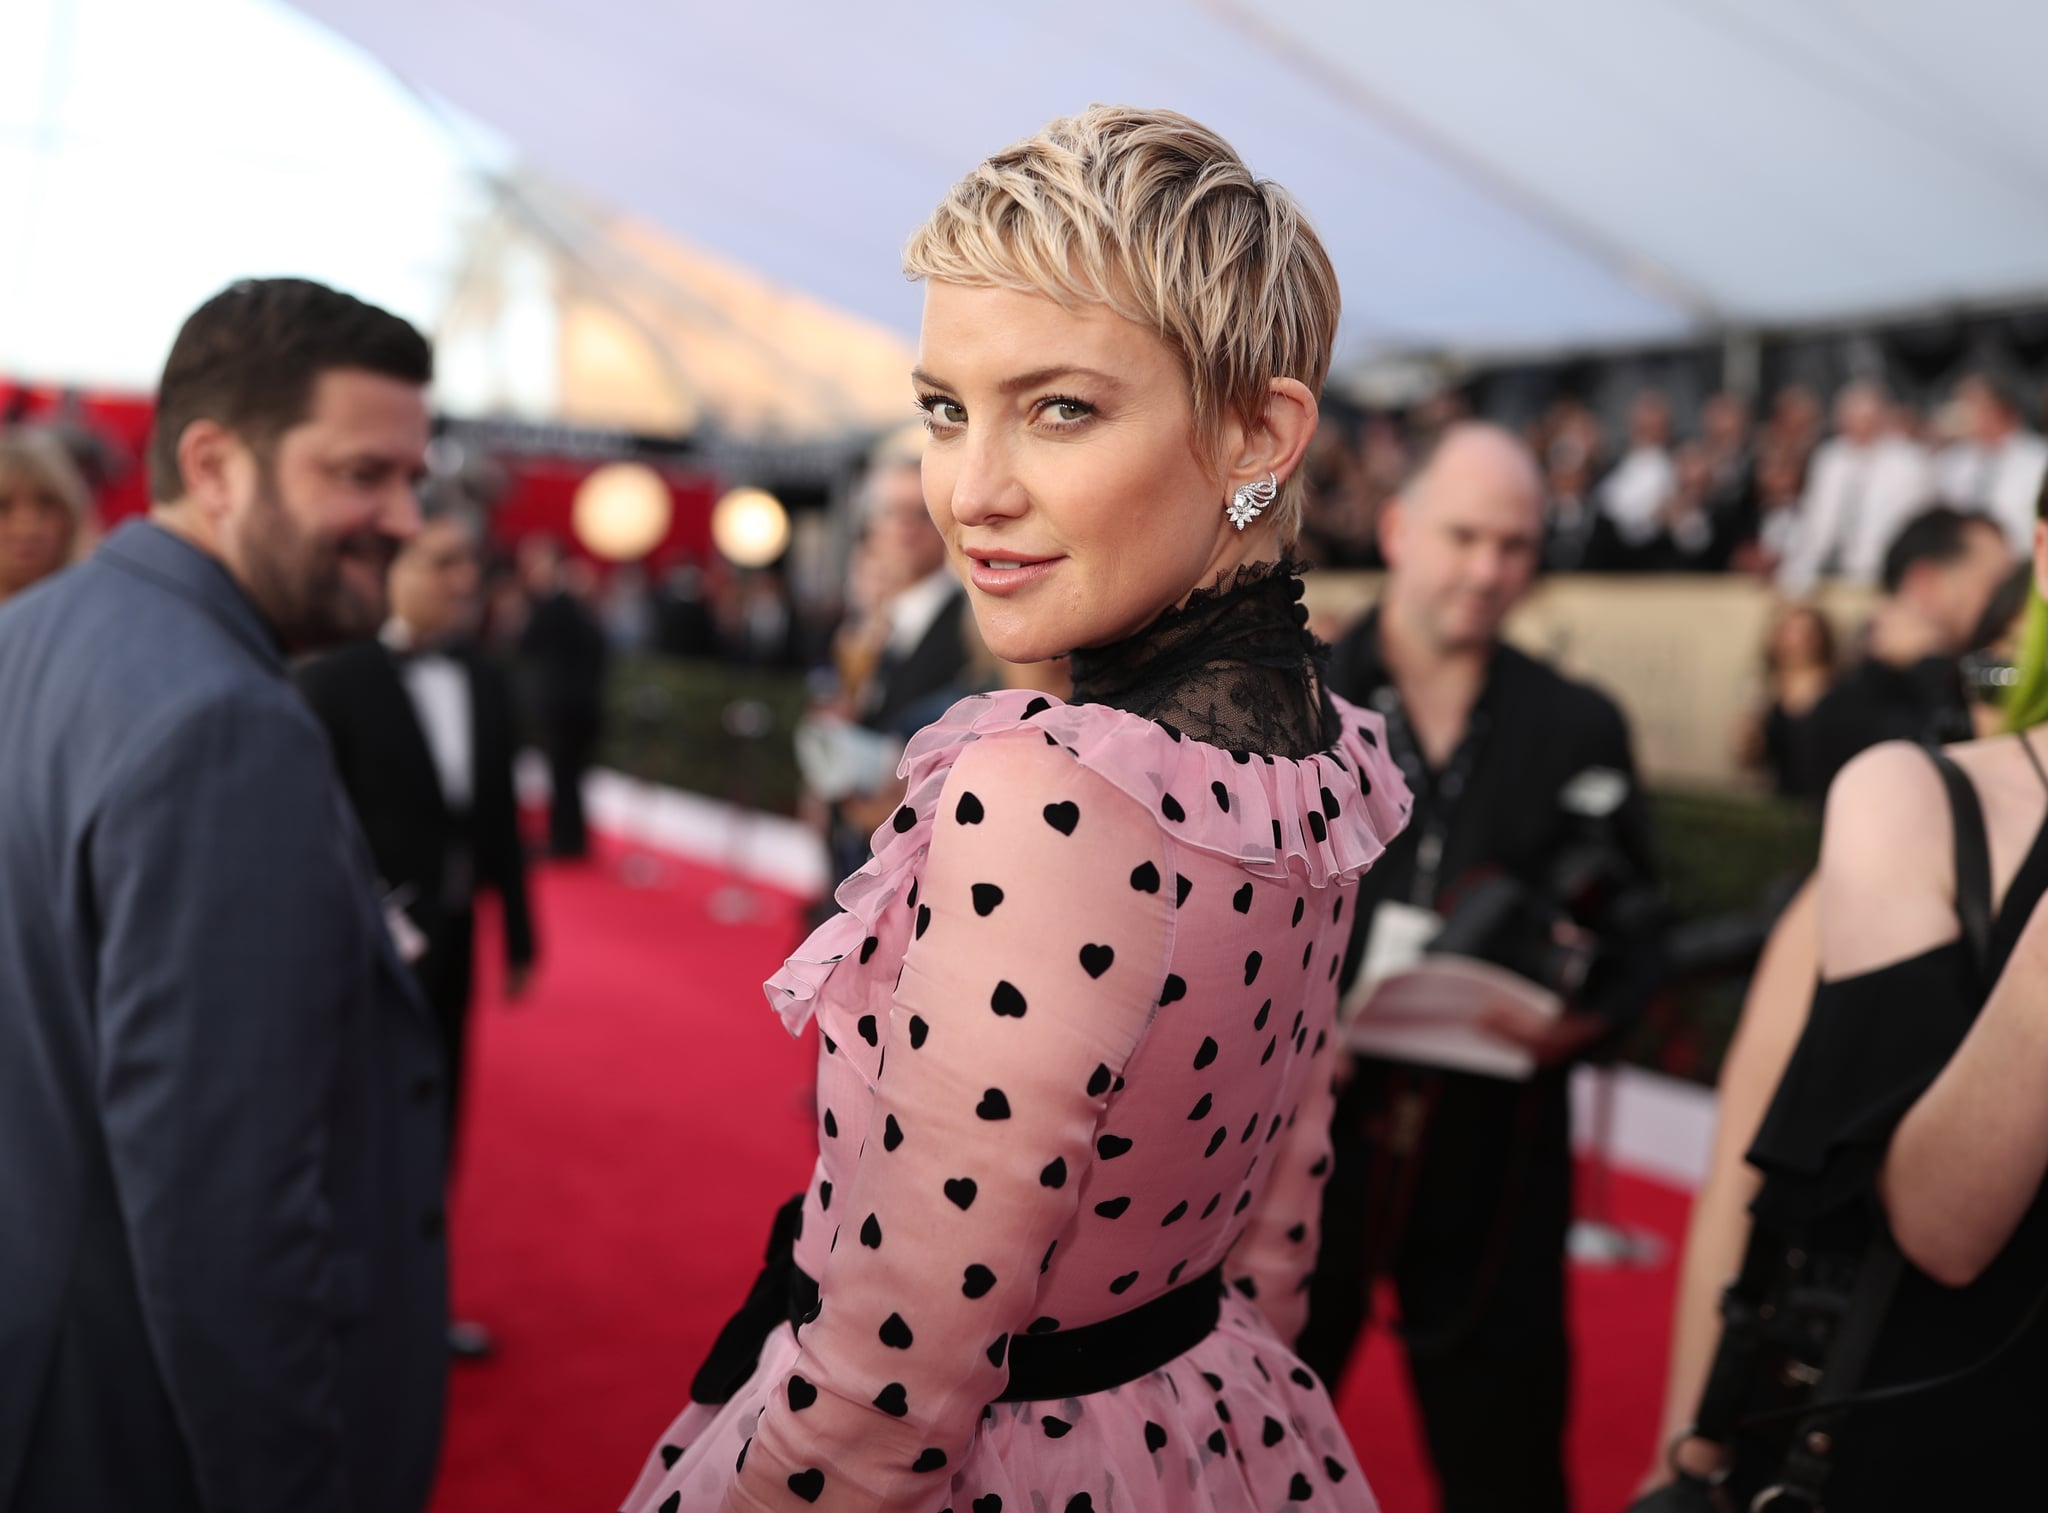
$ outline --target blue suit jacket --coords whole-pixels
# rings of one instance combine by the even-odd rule
[[[268,626],[219,563],[152,523],[120,529],[93,559],[0,609],[0,1509],[20,1513],[137,1508],[156,1513],[416,1513],[429,1493],[438,1448],[446,1357],[441,1072],[433,1023],[390,943],[362,837],[336,781],[325,733],[295,692]]]

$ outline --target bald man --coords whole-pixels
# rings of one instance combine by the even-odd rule
[[[1473,953],[1543,972],[1526,954],[1505,949],[1510,932],[1475,930],[1481,884],[1529,939],[1549,940],[1568,922],[1602,939],[1605,948],[1558,1018],[1484,994],[1473,1004],[1487,1035],[1527,1053],[1537,1069],[1527,1081],[1366,1056],[1353,1059],[1334,1123],[1335,1165],[1326,1191],[1322,1246],[1301,1353],[1335,1387],[1369,1318],[1371,1280],[1389,1276],[1397,1288],[1411,1376],[1447,1513],[1565,1513],[1562,1455],[1569,1368],[1564,1308],[1564,1249],[1571,1211],[1568,1070],[1641,1009],[1658,971],[1646,822],[1624,719],[1612,701],[1501,642],[1501,624],[1532,583],[1542,541],[1541,481],[1533,456],[1506,430],[1468,422],[1449,429],[1381,519],[1381,545],[1390,568],[1379,604],[1337,647],[1329,674],[1333,691],[1385,715],[1389,742],[1416,795],[1412,823],[1362,881],[1345,988],[1393,937],[1429,938],[1447,917]]]

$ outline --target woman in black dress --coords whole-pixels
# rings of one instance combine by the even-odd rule
[[[1835,1440],[1828,1513],[2048,1506],[2038,1442],[2048,1411],[2048,1320],[2038,1305],[2048,1281],[2048,915],[2048,738],[2042,669],[2048,617],[2037,598],[2012,733],[1949,749],[1980,803],[1988,840],[1992,909],[1988,959],[1980,965],[1961,935],[1947,795],[1927,754],[1901,742],[1873,748],[1846,768],[1829,794],[1821,870],[1821,980],[1808,1027],[1751,1156],[1767,1175],[1756,1209],[1760,1222],[1809,1227],[1874,1204],[1908,1262],[1861,1386],[1866,1391],[1961,1377],[1856,1408]],[[2040,526],[2035,551],[2036,594],[2048,579],[2048,524]]]
[[[1785,609],[1775,621],[1763,657],[1764,700],[1744,721],[1738,756],[1745,767],[1762,769],[1770,776],[1775,792],[1784,797],[1819,799],[1806,731],[1808,715],[1832,685],[1837,669],[1836,643],[1827,617],[1813,605],[1796,604]]]

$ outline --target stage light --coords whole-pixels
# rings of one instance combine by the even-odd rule
[[[778,559],[788,547],[792,528],[786,509],[775,496],[760,488],[744,487],[727,492],[714,507],[711,524],[713,540],[719,551],[732,563],[743,568],[764,568]]]
[[[609,562],[629,562],[641,560],[667,537],[673,518],[673,501],[667,485],[654,469],[638,462],[609,463],[593,472],[578,487],[573,504],[572,523],[577,540],[594,555]]]

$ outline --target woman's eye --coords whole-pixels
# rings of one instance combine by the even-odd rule
[[[1080,401],[1057,398],[1050,398],[1040,403],[1039,414],[1057,426],[1066,426],[1079,423],[1094,413],[1092,406]]]
[[[920,406],[932,422],[948,427],[963,425],[967,419],[965,410],[958,402],[941,397],[931,396],[921,401]]]

